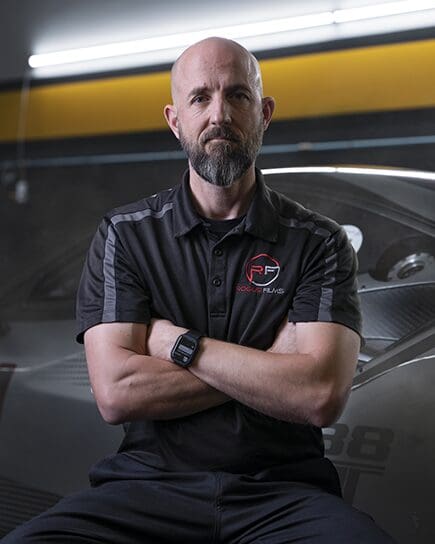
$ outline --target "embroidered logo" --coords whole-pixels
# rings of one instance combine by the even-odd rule
[[[278,277],[281,269],[279,261],[268,255],[264,253],[257,255],[249,260],[246,265],[245,272],[247,280],[253,285],[260,287],[265,287],[273,283]]]

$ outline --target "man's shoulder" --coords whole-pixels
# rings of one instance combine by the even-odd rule
[[[162,218],[173,206],[174,199],[177,193],[178,185],[159,192],[136,201],[116,207],[109,211],[105,216],[106,220],[113,225],[117,225],[118,223],[133,222],[148,218]]]
[[[303,229],[321,237],[326,238],[335,233],[341,228],[339,224],[331,218],[324,215],[314,210],[307,208],[300,203],[292,199],[288,196],[272,189],[268,187],[271,200],[278,214],[279,223],[285,228],[294,229]]]

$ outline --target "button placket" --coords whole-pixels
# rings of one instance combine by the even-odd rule
[[[226,311],[226,293],[225,289],[226,279],[226,275],[225,266],[226,256],[222,247],[218,246],[212,249],[210,257],[210,287],[209,291],[210,295],[209,302],[209,307],[210,317],[221,315],[225,315]]]

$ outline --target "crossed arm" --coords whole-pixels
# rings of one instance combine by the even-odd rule
[[[186,370],[171,362],[170,351],[178,336],[187,330],[164,320],[154,320],[150,326],[130,323],[111,323],[96,325],[85,333],[85,345],[91,383],[100,412],[106,421],[113,424],[141,419],[170,419],[192,414],[234,399],[261,412],[281,420],[324,426],[330,425],[341,413],[348,395],[355,369],[359,347],[359,336],[347,327],[333,323],[283,323],[271,347],[264,351],[208,338],[201,339],[201,347],[193,364]]]

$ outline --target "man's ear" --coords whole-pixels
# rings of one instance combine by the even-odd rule
[[[270,123],[275,106],[275,101],[273,97],[265,97],[263,98],[262,99],[262,107],[264,123],[264,129],[265,131],[268,127]]]
[[[173,105],[166,105],[164,109],[164,115],[167,122],[170,128],[176,137],[178,140],[179,138],[178,121],[177,111],[175,106]]]

